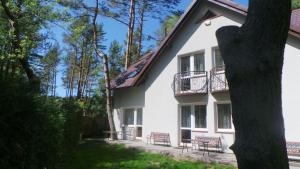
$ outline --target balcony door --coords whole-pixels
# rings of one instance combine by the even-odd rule
[[[180,108],[180,141],[183,142],[189,142],[191,139],[192,130],[197,131],[201,131],[206,132],[207,130],[207,119],[206,104],[193,104],[189,105],[182,105]]]
[[[185,140],[190,140],[191,138],[191,131],[192,127],[191,129],[191,119],[192,111],[191,106],[187,105],[185,106],[181,106],[181,110],[180,114],[181,120],[180,133],[181,137],[180,141],[182,142]],[[186,142],[188,142],[188,141],[184,141]]]
[[[197,54],[190,55],[188,56],[184,56],[180,57],[180,71],[181,75],[180,86],[180,90],[183,92],[191,91],[191,90],[199,88],[200,85],[199,78],[196,77],[202,76],[205,72],[205,64],[204,53],[199,53]]]

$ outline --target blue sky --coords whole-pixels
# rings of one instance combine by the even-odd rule
[[[111,42],[115,40],[120,41],[118,42],[123,43],[126,37],[127,27],[111,19],[103,17],[99,17],[98,22],[103,24],[105,33],[106,33],[105,38],[106,39],[103,43],[106,47],[107,48],[108,48]],[[147,35],[153,35],[155,31],[159,30],[160,23],[158,20],[152,19],[148,19],[150,20],[146,21],[144,30]],[[56,26],[52,27],[52,31],[56,40],[57,40],[63,50],[64,44],[62,40],[63,34],[65,30],[63,30],[63,28]],[[63,96],[65,95],[65,91],[62,85],[61,74],[60,72],[57,78],[58,85],[57,92],[58,96]],[[182,0],[182,2],[178,5],[177,9],[184,10],[186,10],[190,4],[192,0]],[[152,46],[156,43],[153,41],[144,41],[144,45],[146,48],[150,46]],[[248,4],[248,0],[233,0],[238,3],[246,6]],[[61,65],[59,69],[59,71],[63,69]],[[91,0],[87,0],[89,1],[94,2]]]

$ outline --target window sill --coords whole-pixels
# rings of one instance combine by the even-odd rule
[[[206,132],[207,134],[208,130],[209,129],[201,128],[196,128],[191,130],[193,131],[191,132]]]
[[[128,125],[124,125],[121,127],[136,127],[136,125],[129,124]]]
[[[234,134],[235,133],[234,129],[218,129],[217,128],[216,133],[221,133]]]
[[[218,74],[224,74],[225,72],[225,70],[219,70],[214,73]]]

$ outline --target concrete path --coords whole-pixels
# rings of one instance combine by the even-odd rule
[[[182,149],[177,147],[172,147],[157,145],[147,144],[140,141],[117,140],[112,141],[106,140],[105,140],[107,143],[112,144],[124,144],[126,147],[131,148],[135,148],[148,152],[157,153],[181,160],[191,160],[200,161],[208,163],[215,162],[215,163],[226,164],[237,166],[236,158],[235,158],[234,154],[228,153],[221,153],[209,152],[209,156],[206,152],[203,156],[203,151],[193,150],[190,147],[187,152],[186,148],[182,153]],[[290,162],[290,169],[300,169],[300,163],[298,162]]]

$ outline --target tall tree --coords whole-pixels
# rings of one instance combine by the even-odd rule
[[[183,13],[183,11],[177,11],[173,12],[171,13],[173,14],[166,16],[166,18],[162,21],[161,26],[157,32],[156,35],[157,37],[153,39],[157,40],[158,45],[161,41],[163,41],[165,37],[169,34],[176,24],[180,18]]]
[[[64,75],[64,84],[67,90],[67,95],[71,97],[73,96],[73,88],[77,91],[76,97],[79,99],[83,97],[90,88],[92,83],[92,78],[99,75],[92,73],[99,69],[99,64],[97,64],[94,56],[93,43],[93,29],[91,21],[89,16],[85,13],[84,13],[73,21],[68,28],[69,28],[69,32],[64,35],[64,41],[67,45],[68,49],[67,47],[66,71]],[[96,25],[99,33],[98,39],[102,41],[104,36],[103,29],[102,25]]]
[[[147,1],[145,0],[141,0],[143,1],[140,1],[139,5],[139,9],[138,11],[139,17],[137,30],[138,34],[137,39],[137,56],[139,57],[141,56],[142,48],[143,32],[144,28],[143,30],[144,25],[145,11],[147,8]]]
[[[129,21],[128,26],[127,39],[127,43],[125,55],[125,70],[126,68],[127,70],[131,63],[131,55],[132,51],[133,37],[134,33],[135,19],[136,15],[135,17],[135,0],[130,0],[130,4]]]
[[[115,131],[116,131],[115,126],[113,119],[112,101],[112,97],[111,90],[110,80],[109,63],[107,55],[103,52],[99,46],[99,36],[98,38],[99,33],[97,29],[97,22],[96,24],[98,14],[99,12],[99,0],[96,0],[96,3],[93,18],[93,29],[94,37],[93,35],[94,43],[94,49],[96,54],[103,62],[103,66],[105,83],[106,103],[106,109],[109,123],[110,129],[110,137],[111,139],[115,139],[116,138]]]
[[[41,61],[43,67],[43,71],[41,72],[41,76],[42,88],[44,91],[46,95],[48,95],[55,96],[56,92],[56,87],[57,89],[56,82],[58,70],[57,71],[60,60],[60,50],[58,44],[55,44],[55,45],[51,47],[45,57],[42,58]]]
[[[109,55],[110,76],[112,80],[113,79],[117,77],[118,75],[124,71],[123,65],[124,61],[124,56],[122,54],[122,45],[119,44],[118,41],[113,41],[110,46],[109,49],[108,53]]]
[[[101,4],[102,6],[100,14],[110,17],[119,22],[127,26],[128,32],[127,30],[127,35],[125,55],[125,69],[133,62],[137,60],[140,56],[142,52],[143,47],[142,42],[143,44],[144,30],[145,22],[147,18],[152,19],[159,19],[173,11],[175,7],[181,0],[143,0],[139,1],[133,0],[114,0],[112,1],[108,1],[105,3]]]
[[[1,32],[7,37],[4,43],[9,42],[4,45],[10,49],[5,51],[5,57],[10,60],[5,63],[10,63],[6,70],[11,70],[11,72],[17,72],[14,70],[20,67],[27,77],[32,87],[35,91],[39,91],[40,87],[40,81],[38,77],[34,71],[29,61],[32,56],[37,55],[35,50],[42,45],[42,41],[45,41],[45,36],[41,32],[42,28],[47,27],[47,23],[53,21],[58,15],[54,11],[54,6],[55,2],[48,0],[44,1],[38,0],[20,0],[16,1],[10,0],[1,0],[1,19],[8,29],[4,32]]]
[[[248,14],[245,22],[241,27],[233,26],[228,26],[220,28],[216,33],[221,53],[225,63],[226,71],[226,77],[228,81],[233,114],[233,121],[235,128],[235,133],[236,139],[231,148],[236,155],[239,169],[288,169],[289,167],[286,149],[284,122],[282,113],[281,82],[284,50],[288,33],[290,20],[291,0],[249,0]]]

